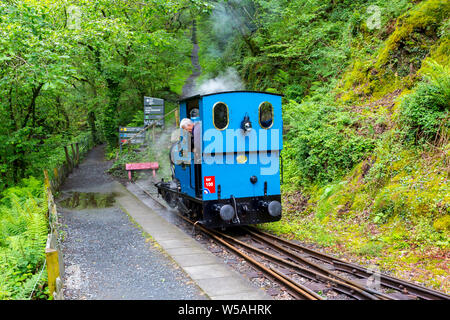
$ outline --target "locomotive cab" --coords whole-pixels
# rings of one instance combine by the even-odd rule
[[[282,149],[282,121],[281,96],[277,94],[258,92],[241,91],[237,92],[226,92],[193,96],[180,101],[180,118],[190,118],[194,123],[193,134],[181,129],[179,141],[172,147],[171,160],[173,167],[173,182],[161,182],[157,184],[159,192],[170,203],[177,206],[183,213],[209,227],[224,227],[236,225],[244,225],[278,221],[281,217],[280,174],[280,153]]]

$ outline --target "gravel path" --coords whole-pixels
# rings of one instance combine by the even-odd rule
[[[156,299],[161,300],[206,299],[202,292],[182,270],[164,253],[129,219],[128,215],[113,204],[112,206],[105,200],[110,192],[113,179],[103,172],[112,164],[103,160],[104,147],[96,147],[88,154],[86,159],[67,179],[61,190],[58,209],[63,230],[63,239],[62,243],[65,267],[65,299],[87,299],[91,300],[106,299]],[[66,208],[62,208],[62,202]]]

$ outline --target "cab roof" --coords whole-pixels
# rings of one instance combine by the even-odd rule
[[[245,90],[243,91],[229,91],[217,92],[205,94],[199,94],[191,96],[186,97],[182,97],[179,101],[180,103],[183,102],[190,100],[199,99],[206,96],[216,95],[220,94],[233,93],[257,93],[274,95],[283,97],[285,95],[281,94],[268,92],[258,91],[253,91]]]

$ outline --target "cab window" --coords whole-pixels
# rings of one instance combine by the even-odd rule
[[[213,107],[213,123],[216,129],[221,130],[223,130],[227,128],[229,121],[229,114],[228,107],[225,103],[221,102],[217,102]]]
[[[271,103],[267,102],[263,102],[259,107],[259,121],[260,125],[263,129],[267,129],[271,127],[273,123],[273,107]]]

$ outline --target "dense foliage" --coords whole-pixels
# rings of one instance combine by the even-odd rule
[[[107,142],[110,151],[118,144],[118,126],[132,124],[136,126],[143,126],[143,96],[154,96],[175,101],[185,79],[190,72],[189,58],[191,46],[188,34],[194,17],[210,7],[202,1],[194,0],[167,1],[157,0],[142,1],[74,0],[5,0],[0,2],[0,126],[2,130],[0,134],[0,210],[0,299],[46,298],[44,258],[45,240],[48,232],[46,215],[47,207],[42,184],[43,168],[51,172],[65,161],[64,145],[81,141],[82,152],[93,143]],[[175,107],[168,101],[169,109]]]
[[[21,184],[3,192],[0,204],[0,299],[15,299],[44,298],[47,294],[42,290],[45,286],[46,274],[43,270],[45,258],[45,248],[48,230],[47,229],[48,222],[46,217],[47,209],[47,202],[45,198],[43,183],[32,177],[23,180]]]
[[[289,145],[285,153],[289,161],[295,161],[296,176],[304,184],[317,182],[321,183],[330,182],[342,176],[342,172],[353,168],[374,146],[374,141],[369,137],[364,137],[355,133],[352,126],[356,121],[349,112],[344,112],[334,105],[324,105],[318,106],[313,103],[302,103],[304,104],[291,106],[287,114],[303,121],[293,121],[286,137]]]
[[[434,143],[441,142],[449,136],[450,124],[449,120],[450,112],[449,101],[450,103],[450,71],[449,66],[444,67],[436,63],[432,63],[431,68],[426,75],[426,79],[422,81],[414,88],[414,92],[404,98],[401,105],[401,119],[405,128],[408,140],[412,140],[416,143],[424,143],[424,141]]]
[[[425,274],[431,285],[442,286],[447,270],[440,265],[439,253],[448,254],[450,225],[449,153],[450,65],[450,3],[445,0],[236,0],[122,1],[100,0],[3,0],[0,4],[0,189],[4,190],[0,205],[0,298],[27,298],[43,262],[42,240],[47,232],[42,214],[46,210],[40,183],[29,176],[41,177],[42,169],[55,167],[64,160],[63,145],[89,137],[96,142],[107,142],[109,158],[117,157],[118,125],[139,126],[142,119],[142,96],[147,95],[165,98],[171,110],[191,67],[189,61],[192,45],[190,41],[192,20],[197,19],[202,80],[235,68],[249,89],[285,93],[283,114],[285,128],[284,161],[284,220],[266,227],[325,245],[337,244],[338,252],[346,250],[359,255],[373,257],[384,255],[380,263],[389,269],[393,263],[431,263],[425,267],[438,270],[435,277]],[[166,133],[144,154],[125,148],[111,172],[119,175],[124,161],[167,159],[168,150],[163,147],[171,137]],[[411,250],[398,258],[398,250]]]
[[[0,7],[0,122],[2,129],[0,151],[0,189],[14,184],[30,174],[41,176],[41,167],[36,167],[37,160],[49,156],[49,147],[61,146],[81,131],[94,130],[98,134],[97,140],[105,139],[112,148],[118,141],[118,125],[126,125],[132,120],[135,113],[142,108],[143,95],[164,97],[171,94],[171,89],[180,85],[177,77],[186,73],[186,64],[190,51],[190,43],[184,32],[191,23],[191,16],[204,7],[201,2],[181,1],[169,2],[156,0],[148,1],[90,1],[23,0],[19,1],[1,1]]]
[[[375,261],[385,268],[397,272],[404,268],[418,273],[430,285],[449,291],[448,270],[442,263],[450,245],[449,128],[450,97],[449,92],[450,37],[449,28],[450,4],[446,0],[398,1],[376,0],[296,0],[290,1],[231,0],[217,1],[211,15],[204,16],[199,25],[202,69],[210,76],[216,76],[232,67],[239,72],[248,89],[275,91],[284,94],[283,107],[285,134],[283,155],[284,163],[284,219],[279,223],[267,225],[267,229],[324,245],[339,253],[346,251]]]

